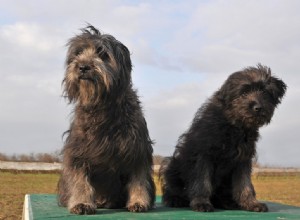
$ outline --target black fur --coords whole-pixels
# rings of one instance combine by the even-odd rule
[[[121,208],[126,207],[130,211],[137,212],[146,211],[152,208],[155,200],[155,188],[152,176],[152,142],[149,136],[147,127],[136,91],[132,88],[131,75],[132,66],[128,49],[111,35],[103,34],[92,26],[85,27],[81,34],[71,39],[68,44],[69,48],[66,61],[66,71],[63,83],[65,96],[75,105],[74,115],[63,150],[63,171],[58,185],[59,201],[62,206],[67,206],[70,212],[77,214],[94,214],[97,207],[114,208]]]
[[[163,201],[165,205],[173,207],[181,207],[190,206],[194,211],[211,212],[216,207],[228,209],[240,209],[252,211],[267,211],[268,209],[266,205],[257,201],[255,197],[255,191],[251,182],[252,159],[256,153],[256,143],[259,137],[259,127],[270,123],[275,109],[280,102],[286,91],[286,86],[283,81],[273,76],[270,69],[261,65],[231,74],[223,85],[197,112],[190,128],[179,139],[173,156],[164,161],[160,171],[163,181]]]

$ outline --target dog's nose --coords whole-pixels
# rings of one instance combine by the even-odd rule
[[[253,109],[256,113],[257,112],[261,111],[262,107],[259,103],[255,103],[253,107]]]
[[[83,74],[89,71],[91,68],[89,65],[83,65],[79,66],[79,69],[82,74]]]

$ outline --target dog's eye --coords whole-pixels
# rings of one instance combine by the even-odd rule
[[[271,91],[265,90],[264,90],[263,94],[265,98],[269,100],[271,103],[275,104],[276,102],[276,101],[273,96],[274,95],[269,92]]]
[[[250,92],[251,92],[251,88],[252,90],[251,85],[244,85],[241,89],[240,91],[240,95],[244,95],[243,96]]]
[[[79,48],[75,50],[74,54],[77,56],[81,54],[82,53],[82,49]]]
[[[103,51],[103,48],[102,47],[98,47],[96,50],[96,53],[99,54]]]
[[[102,48],[104,47],[98,47],[96,51],[96,52],[100,58],[104,61],[109,59],[109,56],[107,52]]]

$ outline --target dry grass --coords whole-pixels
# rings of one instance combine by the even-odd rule
[[[45,174],[23,173],[18,173],[4,172],[0,171],[0,220],[17,220],[21,218],[23,207],[24,198],[25,194],[42,193],[55,193],[58,179],[58,174]]]
[[[300,173],[296,175],[284,175],[280,176],[276,175],[272,176],[255,176],[252,178],[256,191],[258,199],[266,201],[270,201],[297,206],[300,206]]]
[[[59,177],[57,173],[49,174],[51,173],[22,173],[4,172],[0,171],[0,220],[16,220],[21,219],[24,198],[25,194],[42,193],[55,193],[57,182]],[[254,176],[253,181],[257,194],[258,199],[298,206],[300,206],[300,173],[296,173],[295,175],[268,175]],[[161,194],[160,185],[157,176],[154,176],[157,187],[157,195]]]

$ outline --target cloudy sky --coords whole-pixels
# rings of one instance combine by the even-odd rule
[[[197,108],[218,89],[229,74],[248,66],[253,66],[259,63],[270,66],[275,75],[284,80],[288,86],[288,91],[282,103],[277,110],[270,125],[261,129],[261,138],[258,143],[258,157],[261,164],[271,166],[300,166],[300,148],[298,138],[300,127],[300,1],[284,0],[247,0],[179,1],[172,0],[160,1],[133,1],[53,0],[46,1],[30,0],[0,0],[0,126],[0,152],[7,154],[54,152],[63,146],[62,133],[68,129],[72,107],[62,97],[61,81],[64,73],[65,45],[68,39],[76,34],[88,22],[105,32],[113,35],[127,46],[131,52],[133,65],[133,82],[139,93],[143,106],[151,137],[155,141],[154,150],[155,154],[172,155],[178,137],[189,127]]]

